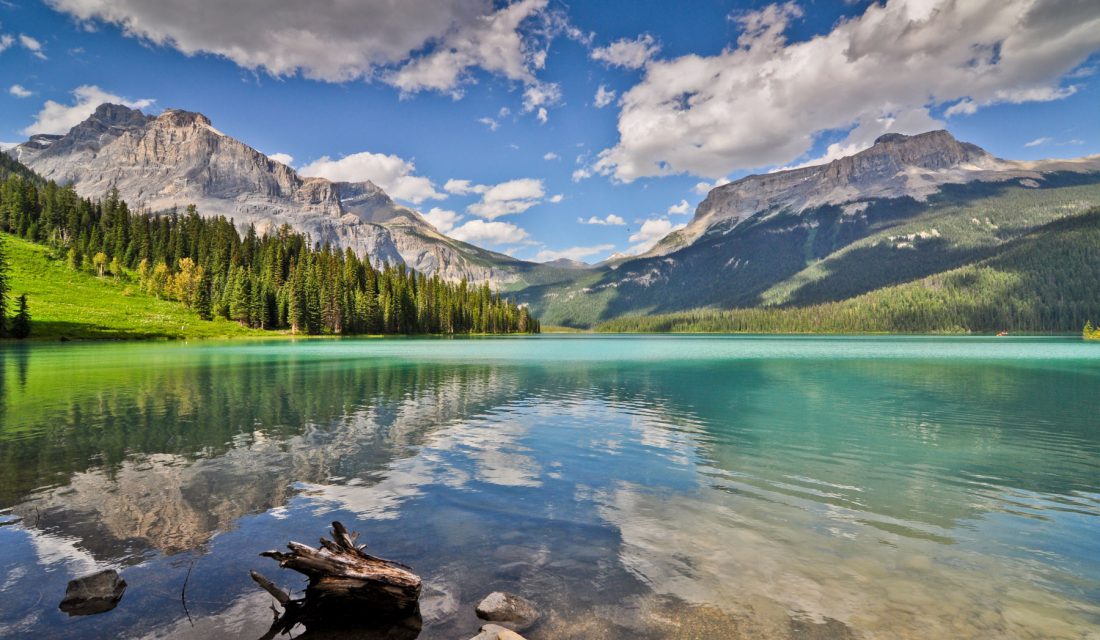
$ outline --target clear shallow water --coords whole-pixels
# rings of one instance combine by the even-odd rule
[[[302,582],[255,554],[294,539],[311,543],[337,518],[359,531],[375,553],[411,564],[427,580],[422,638],[465,638],[477,632],[472,604],[494,588],[520,592],[539,604],[545,619],[528,637],[1100,638],[1100,346],[1069,339],[541,336],[537,338],[271,341],[245,343],[40,345],[0,348],[0,618],[0,636],[91,637],[260,637],[271,621],[270,600],[247,576],[251,568],[296,588]],[[117,610],[97,616],[70,619],[56,609],[69,578],[103,567],[119,568],[130,585]],[[189,570],[186,613],[179,595]]]

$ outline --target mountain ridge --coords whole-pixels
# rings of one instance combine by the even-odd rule
[[[122,105],[104,104],[65,135],[38,135],[8,152],[47,180],[73,183],[81,196],[98,197],[115,187],[124,199],[151,212],[195,204],[203,216],[224,215],[242,226],[253,224],[261,234],[288,225],[322,243],[329,243],[370,257],[375,264],[399,264],[452,281],[488,282],[497,287],[518,281],[533,265],[444,236],[417,212],[394,202],[386,192],[372,182],[341,182],[299,175],[294,169],[219,131],[204,114],[171,108],[154,117]]]

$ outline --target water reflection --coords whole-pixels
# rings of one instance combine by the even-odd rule
[[[1094,536],[1100,514],[1100,437],[1095,428],[1097,366],[1089,358],[1017,362],[915,358],[882,360],[791,357],[791,345],[780,341],[779,357],[748,357],[716,341],[705,359],[664,358],[648,343],[641,362],[628,343],[613,344],[608,358],[555,361],[539,351],[552,342],[509,342],[511,350],[532,349],[527,360],[487,357],[495,342],[343,342],[242,346],[99,345],[0,352],[0,513],[15,523],[0,528],[0,636],[40,630],[59,636],[115,635],[173,637],[262,634],[270,621],[266,597],[247,580],[248,569],[264,567],[254,554],[292,539],[311,541],[334,516],[353,523],[378,553],[412,563],[430,584],[423,637],[459,637],[478,628],[471,605],[491,589],[524,592],[545,608],[545,621],[530,637],[803,637],[1082,637],[1100,622],[1100,544]],[[107,566],[123,567],[131,587],[118,609],[107,616],[68,620],[53,609],[69,577]],[[188,570],[191,622],[180,608],[180,586]]]

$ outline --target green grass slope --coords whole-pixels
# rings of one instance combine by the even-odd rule
[[[1100,318],[1100,209],[1094,209],[1087,214],[1056,220],[1001,246],[989,258],[897,285],[889,286],[841,301],[798,307],[764,307],[726,310],[704,309],[652,316],[632,316],[615,319],[597,326],[598,331],[705,332],[782,332],[805,333],[890,332],[934,333],[988,332],[1004,330],[1016,332],[1078,332],[1090,318]]]
[[[214,338],[265,335],[260,331],[248,329],[223,319],[203,321],[194,313],[175,302],[157,299],[141,292],[135,284],[117,282],[111,277],[101,278],[71,269],[64,261],[51,258],[49,248],[6,234],[1,234],[11,268],[11,297],[26,293],[32,320],[32,339],[153,339]]]

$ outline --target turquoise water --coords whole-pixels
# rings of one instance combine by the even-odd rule
[[[426,579],[421,638],[468,638],[477,632],[473,604],[493,589],[514,590],[537,603],[544,617],[528,638],[1100,638],[1100,346],[1066,338],[970,338],[541,336],[525,338],[325,340],[176,344],[71,344],[0,348],[0,637],[260,637],[271,622],[270,598],[249,580],[250,568],[297,589],[303,582],[256,554],[294,539],[313,544],[335,518],[358,530],[373,552],[409,564]],[[116,610],[96,616],[70,618],[56,609],[69,579],[106,566],[119,569],[130,586]]]

